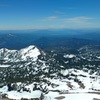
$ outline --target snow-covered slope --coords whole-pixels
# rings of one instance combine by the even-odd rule
[[[89,47],[84,47],[79,49],[77,54],[68,53],[64,52],[64,53],[49,52],[45,52],[41,50],[34,46],[30,46],[20,50],[9,50],[5,48],[6,49],[0,49],[0,92],[3,97],[6,94],[5,96],[8,98],[20,100],[20,99],[25,98],[29,99],[32,98],[40,98],[42,94],[43,96],[44,94],[44,100],[82,100],[83,97],[86,96],[85,100],[96,100],[100,99],[100,71],[99,73],[100,67],[100,59],[96,57],[100,55],[100,54],[99,50],[93,50]]]
[[[23,60],[27,60],[27,58],[29,58],[33,60],[34,61],[36,61],[38,57],[41,53],[40,53],[39,49],[34,46],[30,46],[26,48],[20,50],[19,53],[21,56],[22,61]]]
[[[39,55],[41,54],[38,48],[33,45],[30,46],[20,50],[9,50],[5,48],[1,49],[0,48],[0,53],[1,57],[0,55],[1,58],[0,59],[2,60],[15,62],[20,61],[25,61],[29,60],[36,61],[37,60]]]

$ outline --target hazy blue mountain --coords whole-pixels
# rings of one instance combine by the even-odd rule
[[[100,32],[99,30],[91,32],[91,30],[75,30],[66,29],[62,30],[16,30],[18,31],[14,30],[10,31],[11,30],[7,31],[0,31],[1,35],[0,33],[0,48],[4,48],[5,46],[5,48],[14,49],[20,49],[27,46],[32,45],[36,45],[42,48],[48,48],[57,47],[61,46],[59,47],[63,47],[66,46],[64,47],[78,48],[85,45],[98,45],[100,42],[99,38],[100,36]]]

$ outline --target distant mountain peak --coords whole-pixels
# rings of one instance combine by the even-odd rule
[[[29,46],[25,48],[18,50],[11,50],[4,48],[0,49],[0,54],[2,57],[2,59],[7,59],[11,61],[17,61],[15,60],[19,61],[22,60],[23,61],[27,61],[27,59],[32,59],[32,61],[36,61],[37,60],[39,55],[41,54],[39,49],[33,45],[32,45],[30,46]]]

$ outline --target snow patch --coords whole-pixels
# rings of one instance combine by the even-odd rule
[[[1,65],[0,63],[0,67],[5,68],[11,66],[9,65]]]
[[[72,54],[68,54],[63,56],[65,58],[72,58],[76,56]]]

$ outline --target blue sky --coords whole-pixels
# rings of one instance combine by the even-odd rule
[[[100,0],[0,0],[0,30],[8,30],[25,29],[55,29],[70,28],[74,29],[87,28],[100,28]]]

